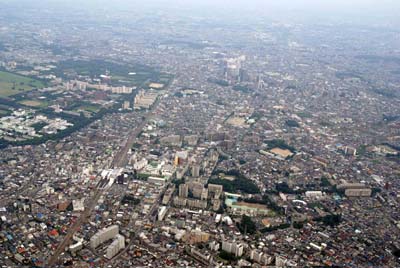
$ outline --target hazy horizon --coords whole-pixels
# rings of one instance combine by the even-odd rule
[[[118,0],[111,2],[103,0],[94,0],[84,1],[70,0],[66,1],[56,0],[24,0],[20,1],[4,0],[0,0],[1,4],[6,7],[17,7],[22,11],[26,8],[30,9],[35,8],[49,8],[67,12],[70,10],[88,11],[99,10],[106,12],[135,12],[144,11],[150,12],[154,11],[171,13],[173,15],[218,17],[235,18],[240,17],[256,19],[264,18],[276,20],[280,20],[318,22],[344,21],[358,24],[373,25],[375,24],[395,26],[400,24],[400,20],[398,16],[400,13],[400,2],[392,0],[360,0],[346,1],[342,0],[334,1],[312,0],[251,0],[247,1],[243,0],[155,0],[142,1],[136,0],[131,1],[125,0]]]

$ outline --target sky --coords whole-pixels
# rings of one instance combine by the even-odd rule
[[[111,1],[107,0],[0,0],[0,3],[16,3],[39,5],[46,5],[50,3],[61,6],[65,6],[67,4],[83,6],[99,6],[103,5],[110,6],[119,6],[123,8],[132,8],[144,5],[149,5],[170,6],[168,7],[178,6],[192,8],[200,8],[209,7],[220,8],[227,7],[241,9],[279,8],[283,10],[288,9],[298,8],[305,11],[310,10],[316,10],[329,12],[336,11],[348,11],[358,9],[368,12],[378,11],[391,12],[400,10],[400,0],[115,0]]]
[[[390,23],[400,25],[400,0],[0,0],[0,6],[4,3],[11,3],[11,5],[18,5],[21,9],[26,6],[49,7],[61,9],[78,9],[82,10],[105,9],[111,12],[116,11],[123,11],[127,12],[131,11],[144,10],[149,11],[153,10],[169,12],[174,12],[178,15],[199,15],[235,17],[239,16],[248,17],[269,17],[275,19],[290,19],[295,20],[299,18],[311,21],[320,21],[336,19],[349,21],[354,20],[366,24],[381,23],[379,24]]]

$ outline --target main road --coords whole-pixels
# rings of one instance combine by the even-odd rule
[[[70,244],[73,237],[75,233],[76,233],[92,214],[92,212],[98,201],[100,197],[104,192],[104,189],[100,187],[101,183],[99,182],[96,187],[95,192],[85,209],[78,218],[73,224],[62,241],[58,246],[54,252],[49,258],[47,262],[47,266],[50,267],[54,266],[57,262],[60,256]],[[142,122],[131,131],[124,145],[114,157],[112,162],[110,166],[113,168],[124,167],[128,161],[128,153],[134,142],[147,123],[149,118],[151,118],[161,99],[160,95],[155,102],[149,110],[144,116]]]
[[[111,165],[114,168],[123,167],[127,164],[128,160],[128,153],[134,143],[134,142],[140,133],[146,125],[148,121],[154,114],[154,112],[159,103],[161,99],[161,97],[159,96],[148,112],[145,114],[143,119],[141,123],[136,127],[132,130],[127,139],[124,146],[121,148],[119,152],[115,155]]]

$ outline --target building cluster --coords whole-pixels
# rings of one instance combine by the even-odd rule
[[[24,110],[20,109],[13,112],[11,115],[2,117],[0,119],[0,138],[11,141],[20,141],[29,140],[35,138],[39,138],[45,135],[51,135],[64,130],[73,125],[73,124],[64,119],[60,118],[49,118],[45,115],[39,114],[32,110]]]
[[[120,235],[119,232],[119,227],[118,225],[114,225],[107,228],[105,228],[96,233],[95,235],[90,238],[90,247],[94,250],[100,245],[107,241],[112,240],[113,240],[111,244],[107,247],[105,256],[107,259],[111,259],[121,250],[125,248],[125,240],[124,236]]]
[[[134,103],[134,108],[137,109],[149,109],[155,102],[159,94],[158,92],[146,92],[142,90],[135,96]]]

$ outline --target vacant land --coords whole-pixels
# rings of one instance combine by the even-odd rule
[[[289,157],[287,156],[291,156],[294,154],[290,151],[291,150],[278,148],[274,148],[270,150],[270,152],[276,155],[278,155],[284,158]]]
[[[269,208],[266,205],[254,203],[249,203],[245,202],[241,201],[243,202],[233,202],[232,204],[236,206],[249,207],[249,208],[258,209],[262,209],[266,210]]]
[[[227,124],[237,127],[241,127],[246,126],[246,122],[245,118],[241,117],[232,116],[234,117],[230,117],[226,122]]]
[[[45,87],[45,84],[43,82],[27,77],[3,71],[0,71],[0,97],[7,97],[18,94],[18,93],[31,91],[32,89],[41,88]]]

